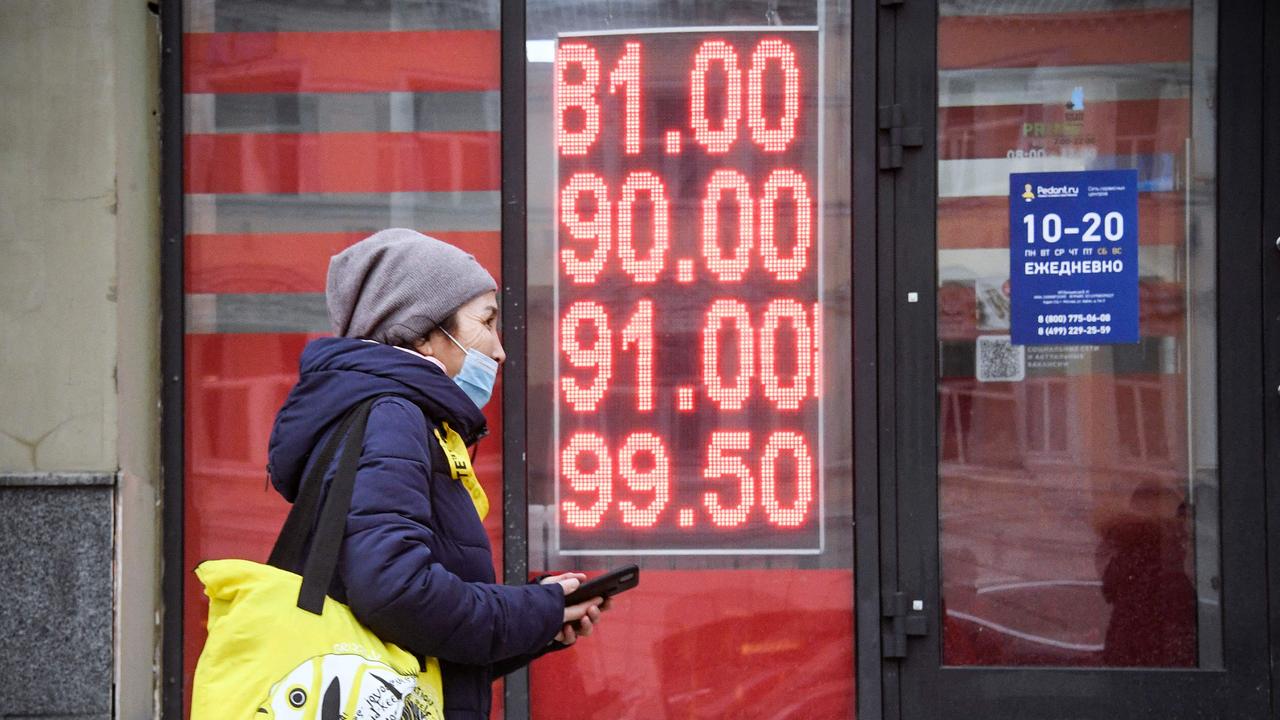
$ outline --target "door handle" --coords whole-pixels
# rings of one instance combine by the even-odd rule
[[[924,605],[921,600],[914,600],[909,603],[906,593],[896,592],[885,597],[883,617],[888,621],[887,633],[884,638],[882,655],[887,658],[905,658],[907,654],[907,638],[912,637],[928,636],[928,617],[923,613]]]

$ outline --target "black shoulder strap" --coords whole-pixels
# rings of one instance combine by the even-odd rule
[[[297,607],[321,615],[325,598],[336,569],[363,445],[366,426],[372,406],[380,396],[365,401],[348,412],[320,452],[303,482],[303,486],[285,522],[269,560],[269,565],[292,570],[302,564],[302,580]],[[326,493],[323,487],[324,476],[340,445],[341,452],[336,473]],[[301,557],[312,527],[316,530],[306,557]]]
[[[297,571],[305,559],[303,553],[307,541],[314,526],[320,504],[324,496],[323,481],[327,471],[349,430],[357,408],[353,408],[342,418],[324,445],[319,449],[304,478],[297,496],[283,525],[268,561],[272,566],[291,571]]]

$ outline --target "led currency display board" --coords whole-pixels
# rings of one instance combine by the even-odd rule
[[[823,494],[821,453],[822,333],[819,34],[813,28],[704,28],[691,31],[643,31],[558,37],[555,56],[553,121],[556,167],[555,391],[556,529],[563,554],[636,554],[817,553],[822,549]]]

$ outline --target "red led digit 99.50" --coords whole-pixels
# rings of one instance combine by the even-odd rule
[[[561,36],[558,40],[554,68],[554,135],[556,162],[556,385],[557,535],[563,554],[730,553],[816,553],[822,548],[820,185],[820,100],[817,32],[809,29],[735,29]]]

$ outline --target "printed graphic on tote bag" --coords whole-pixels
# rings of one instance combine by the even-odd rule
[[[432,699],[420,690],[415,676],[400,674],[387,664],[351,654],[328,654],[309,659],[297,667],[272,688],[256,717],[271,720],[314,718],[326,720],[431,720],[441,717],[441,710]]]

